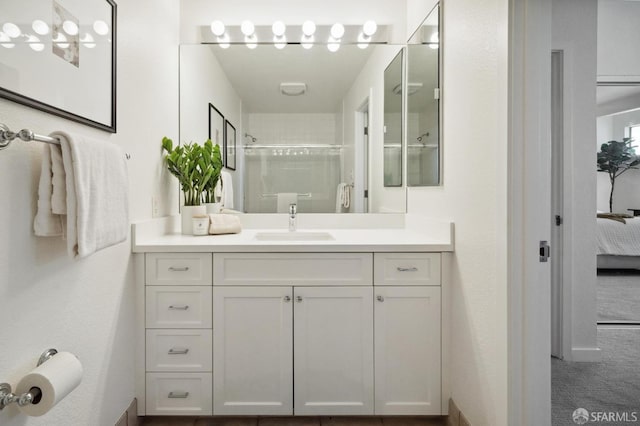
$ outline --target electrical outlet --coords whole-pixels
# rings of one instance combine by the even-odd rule
[[[160,213],[159,200],[157,196],[152,196],[151,202],[152,204],[152,218],[156,218],[160,216]]]

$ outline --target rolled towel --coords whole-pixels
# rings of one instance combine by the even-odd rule
[[[213,235],[226,234],[232,234],[241,232],[241,224],[240,219],[237,215],[229,214],[223,214],[219,213],[217,214],[209,214],[210,220],[209,234]]]

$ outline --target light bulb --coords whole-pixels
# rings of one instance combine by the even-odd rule
[[[363,28],[363,32],[366,36],[370,37],[374,34],[375,34],[377,30],[377,26],[376,22],[372,20],[369,20],[364,23]]]
[[[11,41],[11,38],[3,32],[0,32],[0,44],[2,47],[10,49],[11,48],[15,47],[15,44],[13,43],[7,43]]]
[[[109,27],[105,22],[101,20],[94,21],[93,28],[96,33],[96,34],[101,35],[103,36],[108,34],[109,32]]]
[[[220,20],[216,20],[212,22],[210,26],[211,30],[212,33],[217,36],[220,37],[225,33],[225,25]]]
[[[32,24],[32,28],[36,34],[43,35],[45,35],[49,33],[49,27],[44,21],[40,20],[34,20]]]
[[[305,35],[302,37],[301,44],[304,49],[310,49],[313,47],[314,37],[315,36],[310,36]]]
[[[226,34],[225,34],[222,36],[217,38],[218,43],[219,45],[222,49],[226,49],[230,47],[230,39],[228,35]]]
[[[281,21],[277,21],[273,23],[272,28],[273,34],[278,37],[280,37],[284,35],[286,31],[286,25]]]
[[[338,51],[340,47],[340,43],[335,40],[334,38],[330,38],[328,43],[327,46],[328,50],[331,52],[336,52]]]
[[[62,27],[63,29],[68,35],[73,36],[77,35],[79,30],[78,25],[74,22],[69,20],[65,20],[63,23]]]
[[[274,36],[273,40],[274,44],[274,46],[278,49],[283,49],[286,45],[287,44],[286,37],[284,36]]]
[[[340,40],[343,36],[345,32],[345,29],[343,25],[339,23],[335,23],[331,28],[330,32],[332,37],[336,40]]]
[[[245,40],[246,46],[250,49],[255,49],[257,46],[257,37],[254,35],[250,36],[245,36]]]
[[[369,37],[361,33],[361,34],[358,35],[358,42],[357,46],[361,49],[366,49],[368,46],[371,39],[371,37]]]
[[[52,40],[62,49],[67,49],[69,46],[69,44],[65,35],[61,33],[58,33],[57,37],[54,39]]]
[[[310,37],[314,34],[316,30],[316,26],[314,22],[310,20],[308,20],[303,23],[302,28],[303,33],[305,36]]]
[[[250,36],[254,34],[255,30],[255,26],[254,25],[251,21],[247,20],[246,20],[241,23],[241,29],[242,33],[246,36]]]
[[[43,43],[41,43],[39,38],[33,35],[28,35],[27,38],[27,42],[32,50],[39,52],[44,50],[45,46]]]
[[[95,41],[93,37],[90,33],[86,33],[80,40],[86,48],[92,49],[96,47],[96,45]]]
[[[12,38],[16,38],[20,36],[21,35],[21,31],[19,27],[17,25],[10,22],[8,22],[3,25],[2,30],[8,37]]]

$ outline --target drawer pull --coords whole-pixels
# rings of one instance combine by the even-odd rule
[[[168,352],[169,355],[184,355],[188,353],[190,349],[186,348],[182,349],[177,349],[171,348]]]
[[[168,393],[168,398],[175,399],[184,399],[188,397],[189,396],[189,392],[176,392],[172,391]]]
[[[189,305],[171,305],[167,308],[170,310],[187,310],[189,309]]]
[[[418,270],[418,268],[416,267],[407,267],[409,268],[401,267],[397,267],[397,271],[400,272],[417,272]]]
[[[384,302],[384,297],[382,295],[378,295],[377,298],[378,301],[380,302]]]
[[[168,271],[177,272],[185,272],[189,270],[189,267],[174,267],[172,266],[168,268],[170,270]]]

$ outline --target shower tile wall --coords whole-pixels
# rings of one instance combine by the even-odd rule
[[[341,149],[331,148],[309,148],[308,145],[340,145],[342,141],[340,126],[336,123],[336,113],[248,113],[246,131],[256,138],[255,144],[245,139],[246,145],[268,146],[273,145],[286,145],[290,149],[265,148],[245,149],[246,172],[245,197],[245,211],[252,213],[270,213],[277,212],[277,194],[298,193],[297,201],[299,212],[335,212],[337,186],[340,181],[341,167]]]

